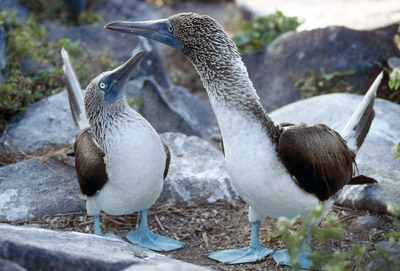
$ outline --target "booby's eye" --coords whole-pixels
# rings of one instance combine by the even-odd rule
[[[99,84],[99,86],[101,89],[105,89],[106,88],[106,84],[102,82]]]
[[[169,32],[172,32],[170,33],[174,32],[174,28],[173,25],[169,25],[168,28]]]

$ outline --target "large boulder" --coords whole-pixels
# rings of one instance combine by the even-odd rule
[[[197,137],[191,136],[189,137],[182,134],[170,133],[161,134],[161,139],[169,146],[171,154],[171,163],[161,196],[159,200],[180,205],[192,206],[196,206],[201,204],[214,202],[218,200],[236,198],[237,194],[233,188],[226,170],[224,159],[222,152],[213,147],[206,141]]]
[[[47,159],[43,157],[40,159],[31,159],[8,166],[0,167],[0,220],[5,220],[12,221],[28,219],[35,216],[50,215],[60,213],[67,213],[81,211],[85,210],[85,200],[80,191],[74,167],[67,164],[54,158]]]
[[[67,144],[72,143],[77,132],[74,126],[70,109],[68,102],[68,96],[66,91],[59,93],[37,102],[31,105],[23,119],[18,122],[11,122],[0,138],[0,152],[3,156],[7,153],[20,153],[18,152],[33,153],[42,152],[51,149],[55,149],[66,146]]]
[[[394,155],[390,150],[400,142],[400,105],[378,98],[375,102],[374,106],[376,114],[368,134],[356,157],[358,165],[359,173],[375,178],[379,184],[346,186],[335,203],[352,208],[361,209],[366,209],[381,212],[387,212],[387,204],[390,203],[400,206],[400,159],[394,160]],[[273,119],[279,122],[304,123],[311,125],[319,123],[323,123],[338,131],[342,129],[349,118],[363,97],[362,95],[348,94],[330,94],[315,97],[290,104],[272,112],[270,115]]]
[[[30,153],[42,152],[51,149],[57,149],[73,142],[77,132],[72,119],[71,110],[68,103],[68,95],[66,91],[56,94],[35,103],[30,106],[25,116],[21,121],[11,123],[0,138],[0,154],[21,152]]]
[[[208,269],[172,259],[168,257],[117,239],[100,237],[95,235],[72,232],[59,232],[41,229],[25,227],[18,227],[5,224],[0,224],[0,258],[11,261],[28,270],[58,270],[89,271],[91,270],[118,271],[131,266],[140,265],[142,271],[153,270],[153,265],[159,265],[161,270],[180,270],[184,271],[201,270],[208,270]],[[162,266],[174,266],[176,269],[163,269]]]
[[[249,75],[255,86],[265,109],[270,111],[299,99],[301,95],[299,89],[293,85],[298,80],[313,72],[318,73],[323,68],[327,73],[334,72],[342,72],[353,69],[357,72],[353,75],[341,78],[350,85],[355,93],[364,93],[390,57],[395,56],[400,56],[400,52],[391,36],[387,35],[384,31],[360,31],[337,26],[307,31],[285,33],[279,37],[266,49],[251,53],[243,53],[243,59],[248,69]]]

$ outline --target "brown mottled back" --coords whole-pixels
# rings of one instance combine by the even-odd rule
[[[293,175],[297,181],[299,186],[306,191],[315,195],[322,201],[327,199],[334,194],[350,181],[354,173],[354,169],[356,168],[355,155],[347,146],[346,142],[337,132],[323,124],[313,126],[309,127],[304,125],[287,129],[280,136],[277,150],[279,157],[291,175]]]

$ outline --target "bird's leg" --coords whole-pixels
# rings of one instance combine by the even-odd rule
[[[103,233],[101,229],[100,220],[100,215],[95,215],[94,218],[94,234],[96,235],[103,236]]]
[[[100,219],[100,215],[95,215],[94,218],[94,234],[97,235],[101,236],[114,238],[117,239],[122,240],[121,238],[116,235],[112,234],[113,233],[109,233],[103,234],[103,233],[101,229]]]
[[[132,243],[152,250],[159,251],[169,251],[181,248],[183,247],[183,244],[175,240],[153,233],[148,229],[147,216],[147,209],[140,211],[140,221],[138,230],[132,231],[126,234],[126,238]]]
[[[309,257],[311,253],[311,226],[307,224],[306,229],[307,237],[302,246],[303,252],[300,253],[298,257],[298,262],[300,265],[302,269],[310,269],[313,263],[312,261],[308,259],[308,255]],[[290,259],[290,257],[287,249],[277,251],[273,253],[273,258],[278,265],[281,265],[292,266]]]
[[[260,221],[255,221],[257,222],[252,223],[250,246],[246,248],[238,249],[234,249],[224,250],[213,252],[208,254],[207,257],[223,263],[232,264],[255,262],[261,260],[268,255],[274,251],[268,248],[264,248],[260,246],[259,239],[259,233]]]

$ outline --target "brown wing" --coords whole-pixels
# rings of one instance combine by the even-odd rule
[[[298,126],[285,130],[280,136],[277,150],[278,155],[290,174],[294,176],[299,186],[306,191],[315,195],[322,201],[327,199],[334,194],[345,185],[350,182],[356,167],[355,154],[348,148],[345,140],[335,131],[322,124],[309,127],[305,126]]]
[[[161,141],[163,145],[165,153],[166,153],[166,163],[163,178],[164,176],[164,180],[165,179],[168,173],[169,169],[170,162],[171,160],[171,156],[169,148],[166,144],[165,142]]]
[[[105,155],[96,143],[93,138],[90,128],[89,127],[82,130],[77,134],[76,139],[74,146],[75,158],[75,164],[78,177],[78,181],[80,186],[81,192],[85,195],[89,196],[93,196],[97,191],[101,189],[108,180],[105,167],[104,159],[104,155]]]

